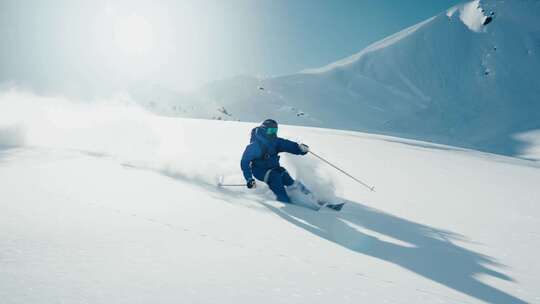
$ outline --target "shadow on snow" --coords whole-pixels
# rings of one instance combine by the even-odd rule
[[[509,303],[527,303],[505,292],[478,281],[477,277],[487,275],[508,281],[514,281],[508,276],[489,267],[503,267],[491,257],[455,245],[452,240],[465,240],[465,237],[455,233],[419,224],[350,200],[341,212],[317,212],[290,204],[277,207],[262,200],[257,202],[283,219],[317,236],[360,254],[367,255],[396,265],[450,288],[486,302],[498,304]],[[241,192],[220,188],[206,181],[165,170],[130,164],[123,164],[127,168],[149,170],[183,182],[188,182],[203,188],[214,195],[232,204],[240,197],[248,196]],[[409,245],[403,245],[383,240],[358,230],[354,226],[398,240]]]
[[[340,213],[333,213],[328,216],[295,206],[288,205],[278,207],[262,202],[267,208],[285,220],[318,236],[355,252],[371,256],[399,266],[431,280],[478,299],[491,303],[526,303],[525,301],[483,283],[476,278],[482,275],[488,275],[512,282],[509,276],[489,268],[489,266],[501,266],[491,257],[477,253],[454,244],[452,240],[463,240],[463,237],[454,233],[434,228],[407,220],[372,208],[356,202],[348,201],[346,206]],[[356,226],[402,241],[413,246],[407,246],[385,241],[357,230],[352,226]]]

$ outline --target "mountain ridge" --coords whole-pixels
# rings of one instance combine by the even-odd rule
[[[188,98],[183,97],[177,102],[197,105],[197,110],[181,114],[187,117],[233,120],[256,122],[271,117],[287,124],[343,129],[404,137],[507,155],[518,156],[525,145],[519,134],[540,129],[540,104],[535,96],[540,96],[540,80],[533,75],[540,69],[540,25],[535,19],[540,13],[540,3],[532,1],[481,1],[475,0],[451,8],[437,15],[372,44],[358,53],[320,68],[308,69],[294,74],[268,78],[241,76],[213,82],[203,87]]]

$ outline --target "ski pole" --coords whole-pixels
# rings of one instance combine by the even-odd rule
[[[224,176],[219,176],[217,184],[218,187],[235,187],[246,186],[246,184],[227,184],[223,183]]]
[[[364,186],[368,188],[369,190],[374,192],[374,186],[370,186],[351,175],[338,167],[334,165],[325,159],[315,153],[311,151],[308,152],[310,153],[321,160],[339,171],[343,173],[357,182]]]
[[[224,184],[218,183],[218,187],[234,187],[241,186],[245,187],[247,185],[245,184]]]

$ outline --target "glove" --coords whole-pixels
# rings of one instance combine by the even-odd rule
[[[256,188],[256,181],[253,179],[249,179],[251,180],[248,180],[246,185],[248,189]]]
[[[307,154],[309,151],[309,146],[305,144],[301,143],[300,145],[299,143],[299,147],[300,151],[304,154]]]

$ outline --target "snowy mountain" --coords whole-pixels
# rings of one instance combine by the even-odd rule
[[[535,76],[540,69],[540,1],[524,1],[477,0],[454,7],[436,16],[384,39],[349,57],[321,68],[307,70],[293,75],[264,79],[245,76],[212,83],[203,88],[197,95],[208,104],[206,115],[202,111],[192,117],[215,117],[217,109],[224,108],[237,120],[258,122],[270,116],[289,124],[353,130],[395,135],[472,148],[509,155],[518,155],[525,144],[517,139],[516,135],[540,128],[540,78]]]
[[[263,184],[251,192],[243,187],[217,188],[216,179],[224,175],[224,182],[242,183],[239,160],[254,124],[164,117],[116,103],[85,104],[13,91],[0,94],[0,299],[5,303],[258,303],[539,303],[539,223],[540,172],[539,163],[411,140],[347,131],[281,125],[280,136],[308,143],[314,151],[360,178],[376,186],[377,192],[371,192],[312,156],[284,156],[283,163],[293,175],[323,197],[348,202],[340,213],[329,210],[316,211],[277,202]]]
[[[129,96],[89,103],[54,97],[45,97],[11,88],[0,88],[0,303],[355,303],[540,303],[539,255],[540,241],[540,164],[540,144],[540,81],[534,74],[540,67],[540,1],[496,0],[467,2],[382,40],[352,56],[326,66],[286,76],[264,79],[242,76],[211,83],[195,93],[181,93],[156,85],[139,85],[130,89]],[[279,204],[263,182],[250,191],[244,187],[217,187],[217,182],[244,184],[239,161],[254,124],[270,116],[280,121],[279,136],[307,144],[316,153],[376,188],[373,193],[312,155],[302,156],[282,155],[282,165],[323,200],[347,202],[339,213],[329,209],[315,211],[292,204]],[[477,151],[483,150],[522,157],[516,158]]]

